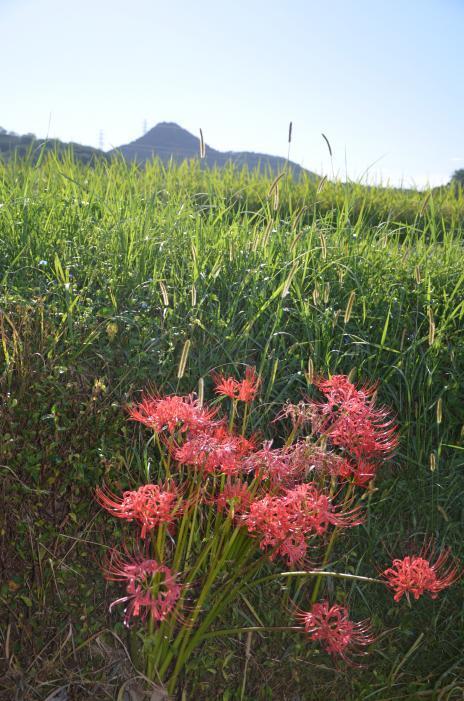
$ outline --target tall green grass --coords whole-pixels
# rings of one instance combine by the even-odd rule
[[[351,371],[359,381],[379,381],[379,397],[396,411],[401,432],[400,451],[375,492],[368,495],[372,513],[361,534],[347,543],[362,574],[403,546],[408,533],[433,535],[464,555],[461,532],[463,510],[464,262],[463,251],[464,203],[462,191],[443,189],[428,193],[329,183],[280,179],[278,203],[269,178],[231,168],[221,172],[202,169],[199,164],[165,167],[156,162],[141,170],[117,160],[84,167],[69,157],[60,160],[49,156],[35,164],[17,160],[0,166],[0,368],[3,395],[2,436],[6,515],[1,556],[16,568],[19,590],[35,610],[48,611],[63,604],[55,582],[66,582],[60,533],[92,517],[92,487],[105,472],[128,481],[137,469],[138,436],[124,425],[123,404],[147,384],[168,390],[193,391],[202,377],[208,392],[211,369],[257,364],[265,389],[255,427],[269,434],[278,404],[308,392],[308,365],[321,374]],[[462,669],[463,618],[458,591],[408,614],[390,610],[388,599],[376,600],[354,588],[344,591],[359,607],[398,631],[387,635],[379,647],[373,671],[351,673],[343,682],[354,698],[416,698],[397,694],[428,693],[449,686],[452,693]],[[25,564],[32,556],[26,545],[12,542],[14,533],[24,536],[32,532],[50,552],[50,542],[56,543],[51,569],[43,568],[39,586]],[[274,694],[258,696],[258,666],[248,671],[251,698],[279,698],[280,680],[273,669],[267,671]],[[286,641],[284,675],[308,653]],[[86,592],[95,566],[76,561]],[[178,367],[186,340],[191,343],[184,376],[178,380]],[[27,527],[21,507],[24,494],[29,494],[31,517]],[[198,662],[195,674],[208,680],[208,667]],[[315,687],[325,674],[312,671]],[[96,604],[102,626],[107,614]],[[9,606],[11,590],[1,591]],[[212,660],[224,653],[212,647]]]

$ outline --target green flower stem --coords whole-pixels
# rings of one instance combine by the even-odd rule
[[[171,617],[168,625],[166,626],[167,630],[162,640],[160,653],[158,657],[159,660],[164,659],[172,639],[177,622],[176,614],[180,614],[180,612],[183,608],[185,597],[184,593],[179,599]],[[201,552],[194,566],[188,573],[188,579],[193,583],[214,543],[213,539],[210,540]],[[175,560],[180,562],[180,555],[178,559],[178,552],[179,548],[176,548]],[[226,533],[228,529],[227,527],[229,524],[224,523]],[[168,660],[172,659],[172,655],[171,653]],[[188,593],[188,587],[186,587],[185,592]],[[179,639],[180,632],[177,637],[177,642]]]
[[[335,543],[336,538],[337,534],[337,528],[335,528],[331,535],[328,545],[325,551],[324,556],[322,563],[323,569],[329,561],[332,550]],[[315,603],[317,599],[322,581],[322,576],[318,574],[311,596],[311,603]]]
[[[214,525],[213,546],[211,549],[211,565],[215,561],[218,555],[219,549],[222,544],[222,540],[218,536],[220,528],[224,520],[223,516],[217,508],[214,518]],[[224,488],[226,476],[223,474],[220,479],[220,491],[222,492]],[[215,488],[216,477],[214,478],[213,489]],[[209,529],[207,533],[209,536]]]
[[[204,634],[202,640],[211,639],[209,638],[226,637],[245,633],[258,632],[304,632],[304,628],[300,626],[253,626],[249,627],[241,627],[225,629],[221,629]]]
[[[338,579],[342,579],[354,581],[359,581],[367,583],[373,583],[385,585],[385,582],[381,579],[347,573],[318,570],[309,570],[307,571],[294,571],[282,572],[266,576],[253,581],[250,585],[254,586],[271,581],[284,577],[297,577],[312,576],[320,578],[327,577],[332,577]]]
[[[386,583],[379,578],[375,578],[347,573],[328,571],[314,570],[312,571],[301,571],[283,572],[278,574],[277,577],[306,576],[330,577],[349,580],[366,582],[367,583],[375,583],[384,585]]]
[[[193,480],[191,484],[189,497],[196,492],[194,500],[195,506],[193,518],[189,507],[187,508],[182,517],[177,539],[173,562],[175,571],[178,571],[181,562],[188,560],[189,553],[195,533],[196,513],[198,506],[198,497],[202,482]],[[163,622],[156,632],[157,644],[153,646],[153,652],[147,654],[147,676],[152,680],[155,669],[158,673],[159,664],[164,658],[174,631],[176,624],[176,619],[174,615],[169,621]],[[152,545],[155,552],[162,562],[164,553],[164,547],[166,531],[160,528],[158,531],[156,542],[152,531]],[[153,635],[153,626],[148,632]],[[178,605],[184,599],[181,596]],[[187,555],[184,554],[187,547]]]
[[[329,542],[326,549],[322,563],[322,568],[326,567],[329,561],[331,553],[333,549],[339,530],[338,528],[335,528],[331,535]],[[319,576],[316,581],[314,587],[311,597],[311,603],[315,603],[317,599],[322,581],[322,577]],[[353,490],[353,484],[350,484],[343,500],[343,506],[347,505],[350,501]]]
[[[297,433],[297,428],[294,426],[285,443],[285,447],[287,448],[288,447],[292,444]]]
[[[237,409],[237,400],[233,399],[231,403],[232,403],[232,410],[230,416],[228,429],[231,433],[233,428]]]
[[[197,492],[194,500],[195,504],[192,517],[191,515],[189,526],[190,526],[190,530],[185,557],[185,561],[188,562],[192,548],[194,538],[197,533],[196,525],[197,523],[197,517],[199,510],[199,496],[201,488],[201,484],[199,483],[197,488]]]
[[[243,415],[242,426],[241,431],[241,435],[244,436],[245,434],[246,429],[248,420],[249,412],[249,407],[247,403],[245,403]]]
[[[195,648],[202,642],[205,630],[207,630],[218,615],[226,608],[228,604],[236,599],[240,592],[248,583],[258,569],[262,567],[265,556],[264,555],[248,565],[245,569],[239,569],[240,561],[235,560],[234,564],[237,571],[235,575],[229,579],[226,586],[220,589],[219,594],[219,600],[214,604],[197,629],[192,635],[184,639],[182,647],[179,652],[174,670],[168,682],[168,691],[171,692],[174,690],[179,674]],[[242,553],[242,561],[246,561],[247,556],[255,554],[255,548],[253,542],[249,542],[246,534],[243,534],[245,539],[244,544],[247,546]],[[170,661],[168,663],[161,673],[165,672]]]
[[[207,517],[205,529],[206,537],[208,537],[210,533],[211,527],[211,523],[213,520],[213,509],[209,508],[207,511]],[[215,473],[212,478],[211,493],[213,495],[212,499],[216,493],[216,487],[218,479]],[[214,518],[218,517],[217,516],[217,510],[214,514]]]
[[[210,569],[208,577],[203,585],[199,596],[196,603],[195,608],[191,616],[180,631],[173,645],[176,649],[180,644],[182,640],[190,631],[202,609],[203,604],[211,588],[225,561],[227,552],[227,547],[223,556],[217,563],[215,568]],[[198,559],[193,569],[188,573],[189,579],[193,582],[207,553],[207,549],[205,548]],[[233,542],[238,532],[237,529],[230,538],[229,543]],[[164,665],[161,673],[165,671]],[[228,529],[224,527],[224,532]],[[227,526],[227,521],[224,525]]]
[[[201,640],[201,632],[220,612],[229,599],[236,597],[236,588],[232,589],[232,597],[227,591],[235,583],[237,579],[241,579],[240,589],[247,579],[242,576],[245,570],[240,567],[240,559],[234,562],[235,574],[227,580],[226,588],[226,596],[224,596],[224,587],[220,591],[220,598],[207,615],[196,631],[194,625],[202,610],[206,599],[224,567],[230,560],[230,549],[241,535],[245,543],[242,544],[241,558],[242,564],[255,550],[254,545],[248,541],[242,529],[236,528],[226,544],[221,558],[216,565],[210,572],[202,588],[191,616],[180,631],[169,652],[160,670],[161,677],[165,675],[175,653],[177,658],[175,668],[168,683],[174,688],[177,678],[191,653]],[[258,566],[263,565],[260,559]],[[225,522],[231,524],[230,520]],[[243,549],[243,544],[247,546]],[[250,572],[251,577],[254,572]]]
[[[159,436],[159,435],[155,430],[154,435],[154,437],[161,463],[164,468],[166,476],[167,476],[166,464],[167,464],[165,454],[165,450],[163,450],[161,444]],[[151,438],[149,442],[147,445],[147,447],[151,440]]]
[[[184,534],[189,522],[190,518],[189,507],[187,507],[183,513],[177,537],[176,545],[173,562],[173,570],[178,572],[180,562],[182,557],[182,553],[184,548],[185,535]]]
[[[165,544],[166,528],[164,524],[159,526],[156,539],[156,556],[159,562],[162,563],[164,562],[164,550]]]

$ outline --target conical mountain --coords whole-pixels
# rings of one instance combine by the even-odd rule
[[[200,143],[198,138],[175,123],[171,122],[161,122],[147,132],[142,136],[126,145],[121,146],[116,150],[122,154],[126,159],[142,162],[149,160],[156,156],[160,157],[163,161],[168,161],[172,158],[176,161],[199,157]]]
[[[139,138],[114,150],[110,154],[120,153],[127,161],[136,161],[139,165],[158,157],[165,163],[172,160],[178,163],[200,157],[200,139],[173,122],[161,122]],[[229,163],[233,163],[239,167],[247,166],[251,170],[259,167],[262,171],[269,171],[279,174],[286,166],[288,161],[284,158],[265,154],[250,152],[221,152],[206,145],[206,158],[201,161],[207,167],[222,167]],[[316,178],[315,174],[290,161],[289,165],[295,177],[303,173]]]

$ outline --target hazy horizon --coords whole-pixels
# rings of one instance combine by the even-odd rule
[[[91,2],[70,0],[65,8],[56,0],[0,0],[0,20],[3,31],[0,58],[8,68],[2,80],[3,103],[0,112],[0,126],[20,134],[29,132],[98,147],[102,130],[105,151],[136,139],[159,122],[175,122],[196,136],[201,126],[208,144],[219,151],[253,151],[287,158],[288,122],[294,122],[290,159],[319,174],[394,185],[437,185],[448,182],[453,171],[464,166],[462,135],[464,57],[460,51],[464,6],[456,0],[373,3],[363,0],[348,4],[340,0],[330,0],[324,4],[294,0],[285,6],[274,0],[217,4],[210,0],[191,4],[184,0],[169,5],[149,0]],[[334,153],[332,162],[321,132],[328,136]]]

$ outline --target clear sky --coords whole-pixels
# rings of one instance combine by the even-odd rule
[[[106,149],[126,143],[142,134],[145,119],[149,128],[160,121],[173,121],[197,134],[201,126],[208,144],[222,150],[251,150],[287,156],[288,121],[294,121],[291,158],[316,172],[360,179],[368,169],[368,179],[420,185],[445,183],[456,168],[464,166],[464,0],[163,0],[0,0],[0,126],[21,133],[32,132],[97,146],[101,129]],[[321,132],[329,136],[334,156],[332,165]]]

